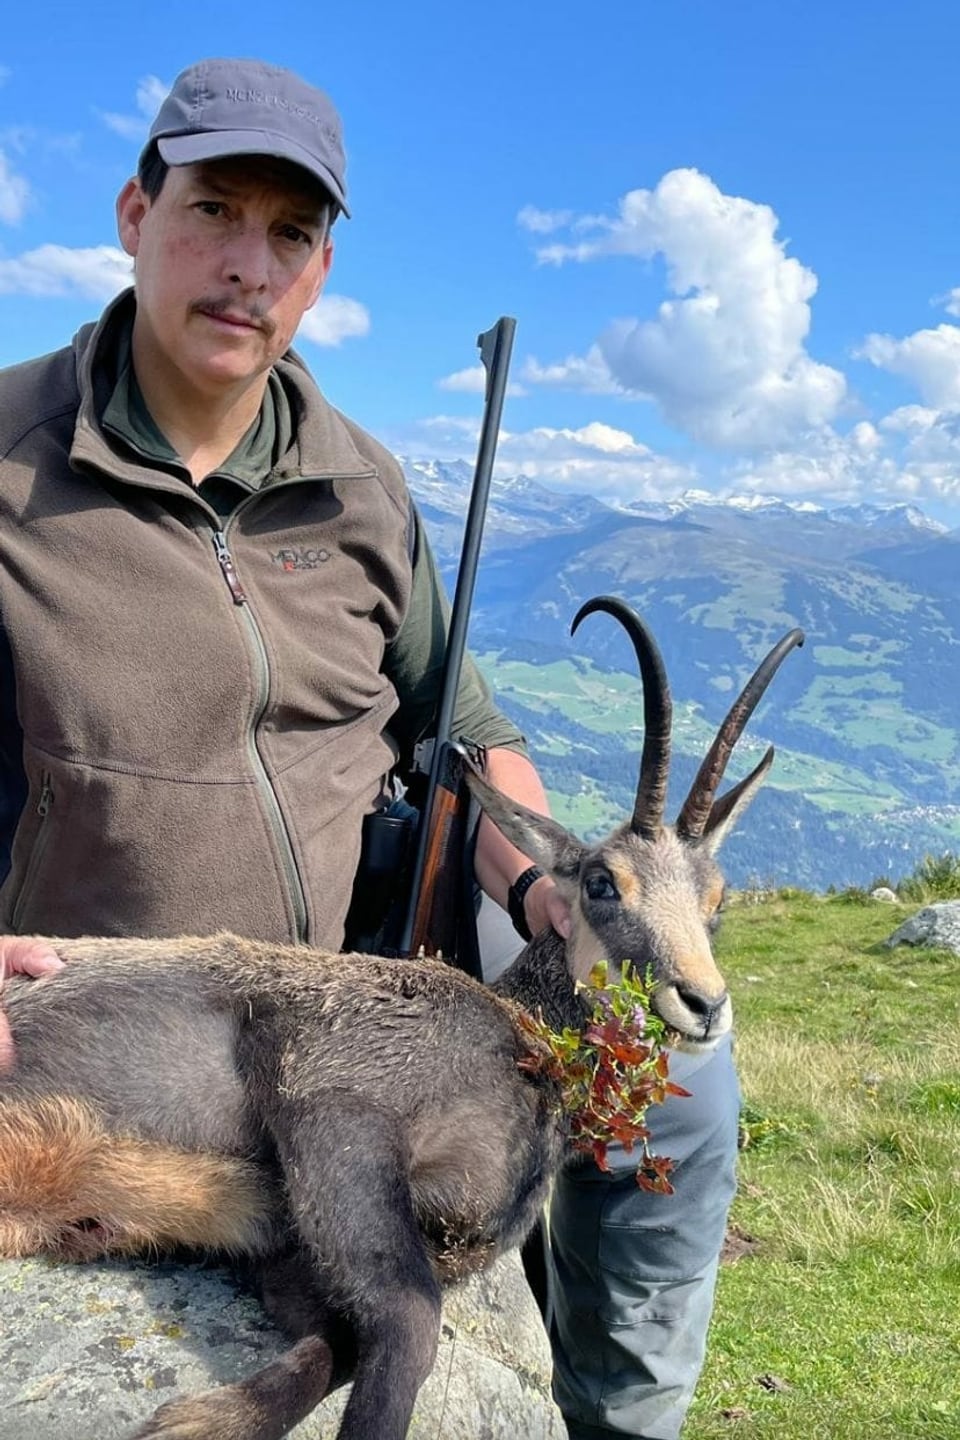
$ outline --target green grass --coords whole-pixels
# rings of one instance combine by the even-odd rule
[[[793,713],[794,720],[828,728],[836,736],[841,737],[855,749],[883,745],[896,750],[908,759],[955,766],[958,758],[958,739],[956,731],[910,713],[900,699],[903,687],[880,670],[868,673],[840,676],[828,673],[815,675]]]
[[[551,797],[551,812],[558,821],[575,834],[580,835],[597,832],[607,832],[622,820],[622,814],[589,778],[584,778],[580,792],[574,795],[555,792]]]
[[[475,656],[483,672],[501,697],[518,701],[535,714],[558,710],[569,720],[601,736],[614,735],[625,740],[625,747],[638,755],[642,742],[642,707],[640,686],[635,673],[599,670],[589,662],[564,660],[542,665],[502,658],[498,652],[488,651]],[[879,812],[908,804],[907,796],[889,777],[879,776],[874,768],[859,768],[841,759],[826,759],[779,747],[773,783],[780,790],[798,792],[827,813],[874,816]],[[705,719],[700,701],[675,701],[673,734],[675,751],[701,758],[715,736],[715,724]],[[881,723],[873,697],[866,702],[858,695],[844,723],[861,725],[856,743],[878,743],[892,726],[898,737],[910,721],[895,702]],[[737,750],[745,766],[763,753],[768,740],[762,733],[745,735]],[[941,731],[929,758],[944,762],[954,753],[954,731]],[[536,736],[536,750],[545,754],[564,753],[562,737],[550,732]],[[833,728],[833,721],[824,722],[820,711],[804,700],[809,709],[795,716]],[[588,817],[586,829],[592,834],[602,827],[598,818]],[[830,698],[830,685],[824,691],[816,690],[817,704]],[[857,676],[850,684],[857,688],[867,682]],[[588,756],[582,766],[589,770]]]
[[[904,648],[904,641],[884,640],[868,635],[850,635],[849,640],[860,644],[865,648],[856,650],[842,646],[819,644],[814,646],[812,653],[817,667],[831,667],[848,669],[852,667],[875,669],[892,662]]]
[[[955,1440],[960,1434],[960,997],[957,957],[941,952],[883,947],[882,941],[915,906],[887,906],[852,895],[820,897],[794,892],[751,904],[749,895],[734,898],[716,949],[735,996],[746,1144],[741,1156],[741,1188],[731,1217],[737,1231],[753,1238],[750,1254],[722,1268],[704,1372],[683,1440]],[[788,1388],[764,1389],[766,1376],[774,1376]]]

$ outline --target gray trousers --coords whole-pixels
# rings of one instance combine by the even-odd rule
[[[603,1173],[590,1160],[569,1167],[559,1177],[550,1207],[548,1264],[551,1269],[551,1337],[554,1361],[554,1392],[572,1440],[608,1440],[621,1436],[677,1440],[702,1367],[727,1212],[734,1193],[739,1095],[730,1037],[704,1056],[672,1052],[670,1077],[692,1093],[690,1098],[672,1097],[649,1112],[653,1151],[674,1159],[674,1196],[649,1195],[636,1185],[632,1158],[611,1148],[612,1173]],[[481,918],[480,931],[485,973],[491,979],[520,942],[505,931],[498,917]]]

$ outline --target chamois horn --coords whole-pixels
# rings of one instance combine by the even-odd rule
[[[796,646],[803,646],[805,635],[801,629],[793,628],[775,645],[758,667],[729,711],[699,769],[676,822],[676,831],[683,839],[700,839],[710,818],[717,789],[721,781],[731,753],[749,718],[786,655]]]
[[[669,687],[662,657],[652,635],[638,615],[623,600],[610,596],[600,596],[587,601],[576,614],[571,627],[572,636],[586,615],[599,611],[610,614],[622,624],[632,641],[641,673],[644,703],[644,737],[638,786],[630,829],[644,839],[654,839],[661,828],[665,804],[669,768],[672,709]]]

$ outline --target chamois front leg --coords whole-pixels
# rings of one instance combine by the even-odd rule
[[[133,1433],[129,1440],[225,1440],[280,1440],[302,1419],[308,1416],[329,1390],[333,1369],[332,1350],[322,1335],[311,1335],[300,1340],[291,1350],[247,1380],[162,1405],[148,1422]]]
[[[348,1379],[353,1369],[352,1338],[344,1335],[342,1324],[330,1313],[312,1270],[312,1257],[302,1250],[278,1254],[254,1262],[257,1286],[265,1310],[290,1338],[299,1341],[290,1351],[248,1379],[165,1404],[130,1440],[235,1440],[280,1440],[302,1419],[309,1415],[329,1391]]]
[[[272,1314],[299,1339],[291,1351],[244,1382],[165,1404],[132,1440],[279,1440],[314,1408],[333,1385],[347,1379],[355,1355],[353,1385],[337,1440],[405,1440],[418,1391],[434,1364],[440,1328],[440,1293],[417,1225],[409,1189],[406,1148],[393,1117],[353,1094],[332,1090],[297,1103],[282,1097],[270,1122],[286,1184],[290,1212],[300,1233],[305,1273],[299,1273],[296,1255],[265,1266],[264,1297]]]
[[[353,1093],[331,1089],[298,1102],[285,1101],[271,1125],[287,1187],[289,1206],[305,1249],[312,1255],[317,1283],[331,1313],[351,1331],[357,1357],[352,1389],[337,1440],[405,1440],[418,1391],[434,1364],[439,1336],[441,1298],[414,1212],[410,1190],[408,1149],[395,1116]]]

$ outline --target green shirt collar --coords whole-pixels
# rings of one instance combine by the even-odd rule
[[[150,413],[132,368],[132,326],[124,328],[118,337],[115,385],[102,417],[102,425],[148,461],[168,471],[174,469],[181,473],[187,470],[181,458],[169,443]],[[271,370],[259,414],[233,451],[215,472],[216,476],[235,481],[249,489],[258,489],[288,449],[293,436],[293,421],[289,400],[276,370]],[[207,476],[203,485],[214,477]]]

